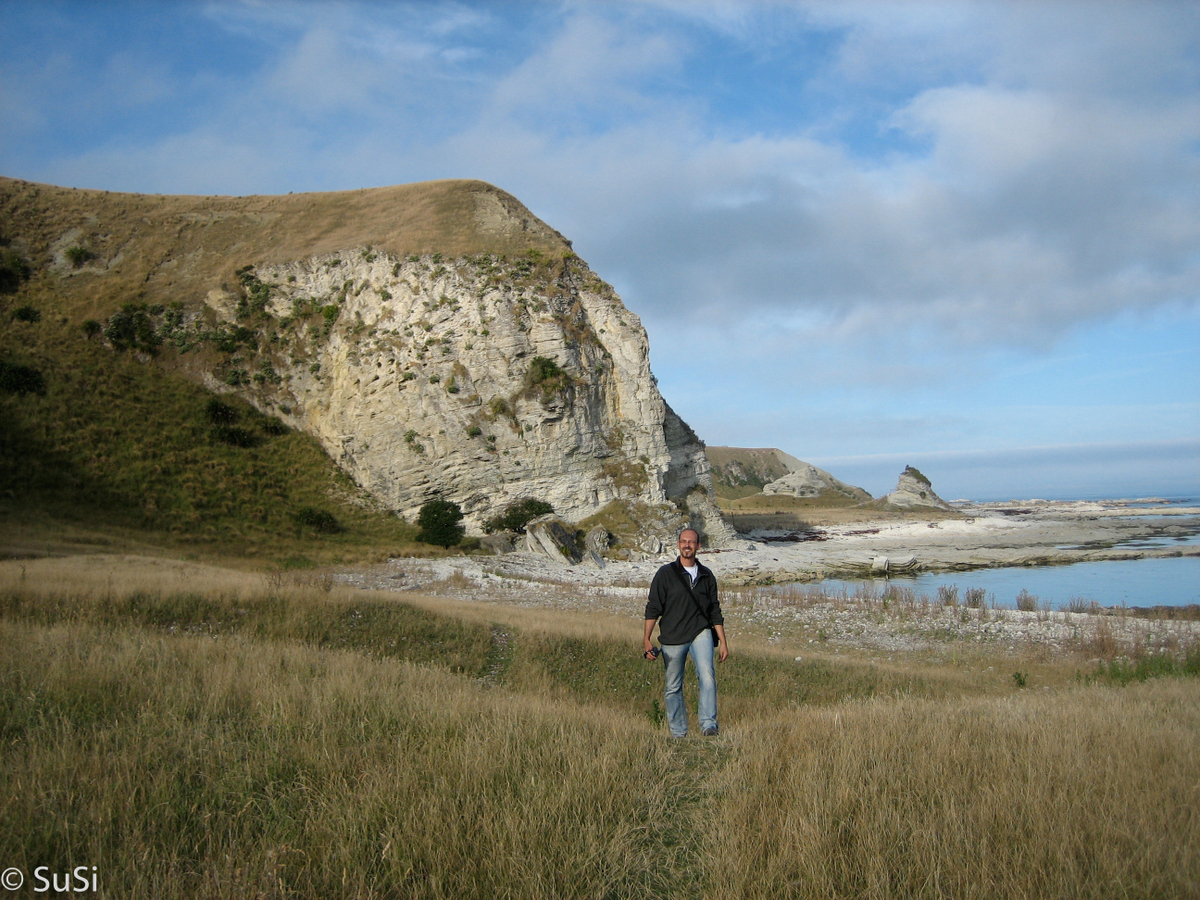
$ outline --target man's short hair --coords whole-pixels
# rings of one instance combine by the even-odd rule
[[[687,526],[680,531],[677,537],[677,541],[682,540],[684,533],[691,532],[696,535],[696,540],[698,544],[702,542],[701,536],[698,530],[691,526]]]

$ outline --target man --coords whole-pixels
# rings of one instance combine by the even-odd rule
[[[690,655],[699,681],[698,714],[702,735],[715,737],[718,733],[714,652],[721,663],[728,657],[728,649],[718,597],[717,584],[713,573],[695,558],[700,546],[699,532],[688,527],[678,535],[678,560],[659,568],[652,582],[644,616],[644,656],[653,660],[656,655],[651,639],[655,623],[659,623],[659,638],[666,671],[665,704],[668,726],[673,737],[680,738],[687,736],[688,722],[682,689],[686,661]]]

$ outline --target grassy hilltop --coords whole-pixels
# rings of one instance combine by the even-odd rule
[[[748,533],[759,529],[771,531],[803,531],[813,525],[830,525],[884,518],[914,518],[913,511],[896,512],[879,501],[872,502],[870,493],[850,485],[829,483],[829,487],[812,496],[794,496],[787,494],[763,494],[763,487],[782,478],[806,464],[778,449],[707,446],[705,452],[710,464],[715,496],[720,509],[739,532]],[[921,511],[920,518],[936,518],[927,511]]]

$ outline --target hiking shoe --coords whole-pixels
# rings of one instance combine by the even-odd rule
[[[706,737],[712,737],[718,735],[718,728],[715,726],[709,727],[702,730],[702,735]]]

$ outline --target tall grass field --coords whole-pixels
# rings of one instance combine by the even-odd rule
[[[1066,676],[1045,689],[995,689],[928,664],[882,668],[847,659],[803,663],[747,641],[720,669],[722,735],[671,742],[661,721],[661,669],[639,659],[639,610],[624,622],[345,589],[319,578],[267,578],[199,564],[95,557],[0,562],[0,866],[25,875],[12,897],[41,897],[33,872],[61,884],[81,866],[89,887],[72,895],[117,898],[1032,898],[1197,897],[1200,885],[1200,680],[1183,674],[1133,683]]]

